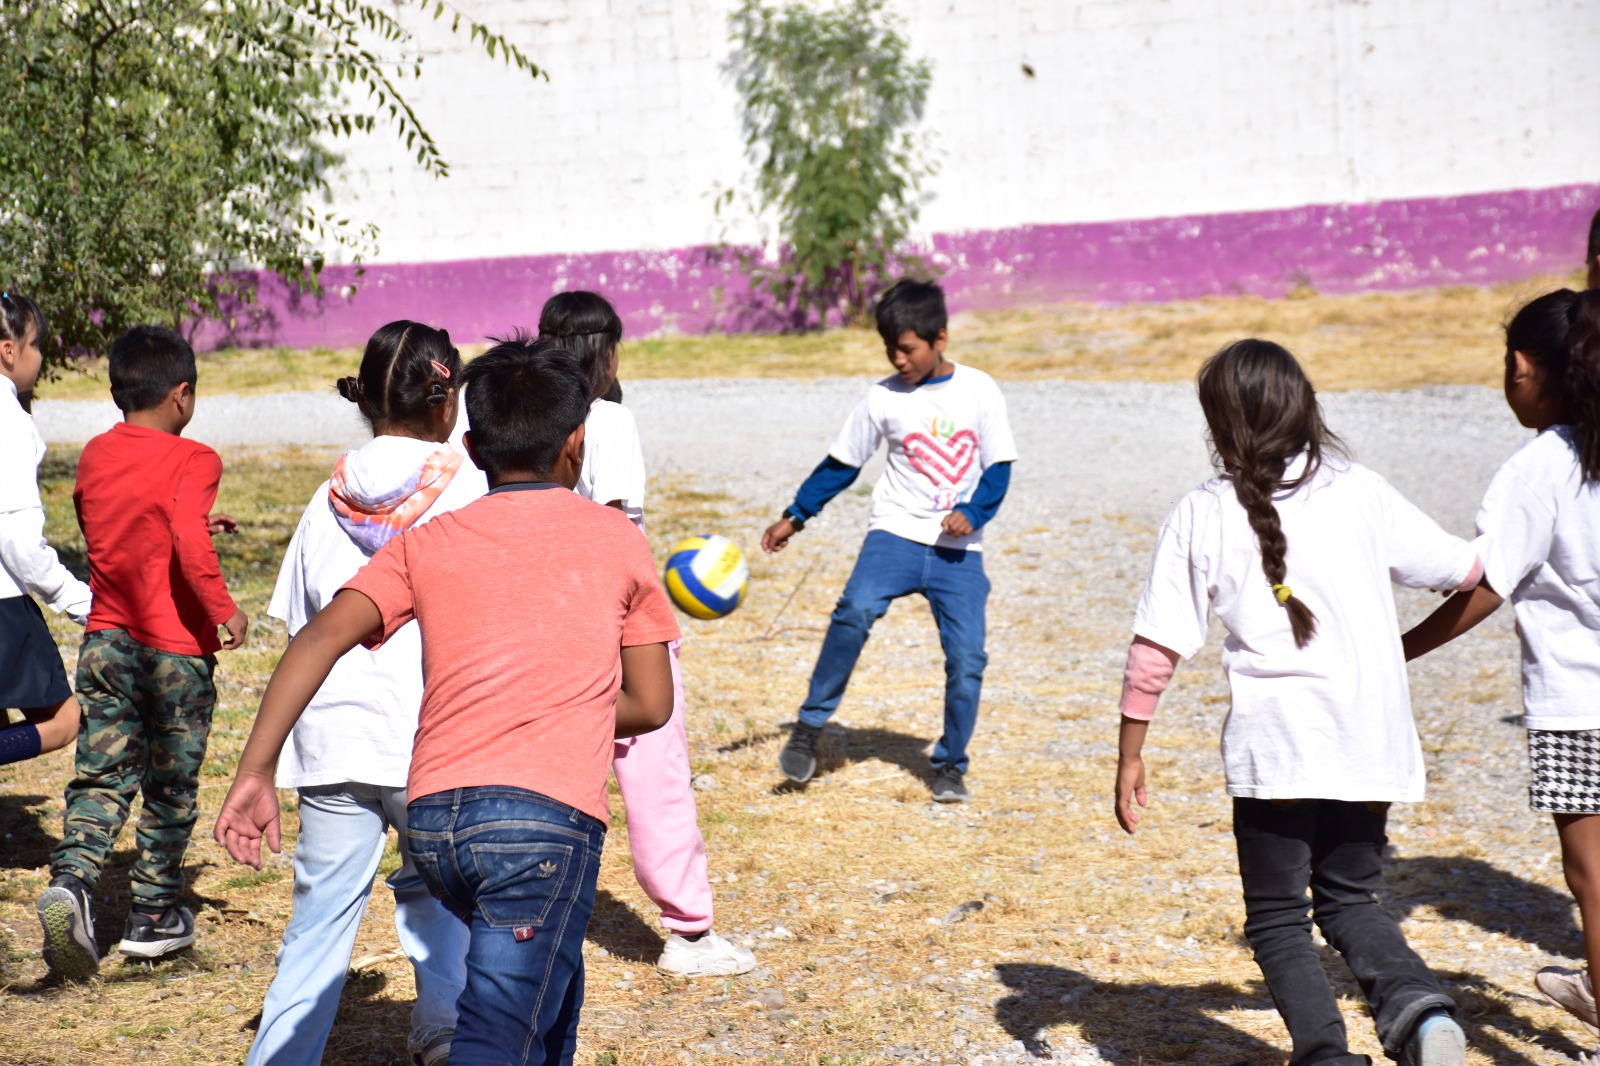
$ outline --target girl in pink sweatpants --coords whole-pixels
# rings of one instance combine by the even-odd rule
[[[668,724],[661,729],[616,743],[613,766],[625,807],[636,880],[659,908],[669,935],[657,968],[684,977],[739,974],[755,967],[753,953],[713,932],[713,903],[692,785],[686,730],[686,712],[677,641],[669,645],[674,683],[674,712]],[[646,476],[636,425],[630,412],[622,406],[616,378],[623,323],[609,302],[593,292],[576,291],[558,294],[545,304],[539,321],[539,339],[556,341],[578,358],[590,380],[591,407],[586,423],[584,464],[576,490],[589,499],[623,510],[643,532]]]

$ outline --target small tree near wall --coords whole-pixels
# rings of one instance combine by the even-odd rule
[[[927,138],[916,133],[932,78],[929,62],[911,58],[908,42],[882,0],[838,0],[822,6],[802,0],[744,0],[729,18],[736,51],[728,64],[742,102],[746,151],[755,169],[753,188],[756,209],[775,218],[784,248],[779,263],[756,270],[757,279],[781,302],[823,326],[835,310],[856,321],[864,320],[874,294],[896,265],[895,252],[917,217],[921,183],[935,172]],[[719,200],[719,211],[732,201],[727,192]]]

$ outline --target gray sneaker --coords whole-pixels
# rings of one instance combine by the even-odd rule
[[[955,803],[966,802],[970,797],[964,782],[964,774],[950,765],[938,767],[932,787],[932,800],[942,803]]]
[[[454,1028],[437,1028],[412,1034],[408,1041],[409,1060],[413,1066],[447,1066],[454,1034]]]
[[[1401,1066],[1463,1066],[1466,1046],[1465,1035],[1458,1022],[1443,1009],[1436,1009],[1426,1014],[1419,1022],[1402,1052],[1400,1060]]]
[[[83,981],[95,976],[98,970],[99,954],[95,939],[89,892],[84,882],[74,875],[61,875],[52,879],[50,886],[38,898],[36,908],[44,933],[44,959],[50,973],[75,981]]]
[[[790,737],[780,752],[779,767],[786,778],[797,783],[806,783],[816,772],[817,762],[815,751],[823,729],[795,721]]]

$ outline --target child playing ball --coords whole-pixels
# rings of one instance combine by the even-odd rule
[[[797,723],[778,760],[781,772],[801,784],[815,774],[817,741],[837,707],[872,626],[894,599],[920,592],[932,607],[945,657],[944,728],[932,752],[932,798],[940,802],[966,801],[967,747],[976,724],[985,665],[985,607],[990,586],[982,565],[982,530],[1004,500],[1016,451],[1002,393],[987,373],[946,360],[948,318],[942,289],[931,283],[903,280],[884,293],[876,312],[877,328],[896,373],[872,386],[781,518],[765,531],[761,545],[767,553],[779,551],[836,495],[852,484],[881,442],[888,442],[888,468],[874,490],[869,530],[843,594],[833,612]]]
[[[1313,920],[1347,963],[1369,1002],[1385,1052],[1408,1066],[1461,1066],[1466,1043],[1449,998],[1379,902],[1388,805],[1423,799],[1424,764],[1412,717],[1391,583],[1434,589],[1469,586],[1481,571],[1472,546],[1446,533],[1375,473],[1345,458],[1337,438],[1325,428],[1314,391],[1291,354],[1270,341],[1244,340],[1219,351],[1199,371],[1198,393],[1221,474],[1185,495],[1164,523],[1136,615],[1124,682],[1114,812],[1123,829],[1133,834],[1147,797],[1142,748],[1148,725],[1179,656],[1192,657],[1206,642],[1208,616],[1213,612],[1229,632],[1221,656],[1233,697],[1221,741],[1246,911],[1244,933],[1292,1039],[1291,1065],[1367,1063],[1348,1049],[1344,1021],[1310,934]]]
[[[1587,970],[1545,967],[1534,977],[1538,990],[1579,1019],[1592,1035],[1600,1032],[1591,976],[1600,960],[1600,709],[1594,700],[1600,681],[1600,409],[1600,291],[1562,290],[1538,298],[1518,311],[1506,328],[1505,396],[1520,424],[1538,433],[1500,468],[1486,492],[1477,519],[1484,580],[1475,589],[1455,596],[1405,636],[1407,658],[1415,658],[1469,630],[1510,598],[1522,647],[1523,724],[1528,729],[1531,809],[1552,814],[1559,837],[1565,874],[1581,914]],[[1584,1063],[1600,1063],[1599,1050],[1584,1056]]]
[[[0,556],[0,765],[25,760],[63,747],[76,738],[80,713],[39,603],[84,625],[90,610],[91,589],[67,570],[44,538],[45,515],[37,483],[37,468],[45,453],[45,445],[24,403],[34,387],[42,367],[41,346],[47,331],[44,316],[33,302],[20,294],[0,291],[0,457]],[[24,721],[10,726],[4,713],[7,708],[20,710]]]
[[[424,689],[407,782],[407,853],[429,889],[469,930],[465,983],[448,1060],[452,1066],[571,1063],[584,991],[582,954],[609,812],[606,788],[615,739],[661,728],[672,714],[673,686],[667,644],[680,635],[647,545],[624,515],[571,493],[581,468],[589,386],[572,357],[555,345],[500,342],[462,372],[471,424],[463,443],[492,486],[487,496],[393,537],[298,633],[275,669],[214,832],[236,860],[259,867],[261,838],[278,851],[281,833],[272,770],[288,734],[340,658],[360,644],[379,648],[415,619],[420,632]]]
[[[659,909],[669,937],[657,964],[663,972],[685,977],[725,976],[747,972],[755,967],[754,954],[713,931],[713,898],[691,780],[684,694],[676,640],[668,645],[674,680],[673,716],[665,728],[616,742],[613,766],[626,812],[635,878]],[[606,396],[617,388],[618,353],[624,325],[608,300],[593,292],[573,291],[552,296],[541,311],[538,336],[571,350],[589,382],[590,404],[585,424],[585,450],[576,490],[584,497],[623,511],[643,533],[646,474],[637,428],[631,412]]]

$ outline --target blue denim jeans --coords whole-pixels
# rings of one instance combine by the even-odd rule
[[[348,783],[299,789],[299,834],[294,851],[295,869],[293,911],[276,958],[277,970],[263,1003],[261,1019],[246,1066],[315,1066],[322,1061],[359,930],[391,825],[399,832],[402,854],[406,854],[406,794],[403,788]],[[414,968],[417,996],[411,1018],[411,1037],[419,1043],[436,1031],[455,1027],[455,1004],[463,985],[468,931],[435,899],[408,858],[386,881],[395,896],[395,925],[401,945]]]
[[[807,726],[820,727],[834,714],[874,622],[884,614],[892,600],[918,592],[925,596],[932,608],[945,657],[944,729],[930,759],[934,767],[950,765],[964,773],[968,764],[966,748],[975,727],[985,666],[985,608],[990,585],[983,569],[981,552],[926,546],[881,530],[869,531],[843,593],[833,612],[799,717]]]
[[[1329,945],[1343,956],[1368,1001],[1384,1051],[1397,1060],[1422,1014],[1439,1007],[1453,1013],[1456,1006],[1406,940],[1396,921],[1379,903],[1388,804],[1313,799],[1276,801],[1234,798],[1234,829],[1246,908],[1245,935],[1292,1040],[1291,1066],[1356,1066],[1370,1060],[1348,1050],[1344,1021],[1310,934],[1313,918]]]
[[[458,1017],[450,1055],[451,1066],[568,1066],[572,1063],[584,986],[582,944],[593,908],[605,827],[598,819],[540,794],[509,786],[483,786],[451,790],[414,799],[408,807],[408,835],[412,861],[433,894],[470,928],[465,987],[456,1005]]]

